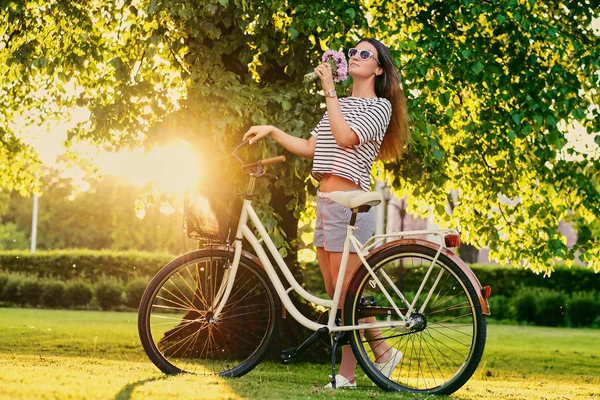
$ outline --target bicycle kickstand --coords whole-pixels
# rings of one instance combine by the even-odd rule
[[[336,374],[336,355],[338,346],[342,339],[345,333],[340,332],[336,332],[332,337],[332,356],[331,361],[332,373],[330,381],[333,389],[337,389]]]

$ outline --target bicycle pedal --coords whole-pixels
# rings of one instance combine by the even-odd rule
[[[296,361],[298,355],[297,353],[297,349],[296,347],[293,347],[282,350],[280,357],[281,363],[286,364],[290,364]]]

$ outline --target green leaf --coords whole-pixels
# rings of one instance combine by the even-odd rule
[[[514,141],[514,140],[516,137],[516,133],[512,130],[508,130],[507,133],[507,135],[510,141]]]
[[[351,18],[349,19],[354,19],[356,14],[355,10],[353,8],[349,8],[344,12]]]
[[[442,149],[434,149],[432,153],[434,157],[438,160],[441,160],[445,155],[445,151]]]
[[[511,116],[511,117],[515,124],[518,126],[520,125],[522,117],[523,117],[522,114],[516,113]]]
[[[478,74],[484,70],[484,65],[479,61],[477,61],[477,62],[471,65],[471,70],[476,73]]]
[[[437,98],[442,106],[447,107],[449,103],[450,97],[450,92],[446,92],[442,94]]]
[[[528,125],[530,124],[523,126],[523,129],[522,127],[521,131],[523,134],[524,135],[529,135],[533,130],[533,129],[532,125]]]
[[[286,111],[288,111],[292,108],[292,104],[288,100],[284,100],[280,103],[282,104],[282,108]]]
[[[277,250],[279,250],[279,254],[280,254],[282,258],[286,258],[288,256],[288,252],[286,248],[285,247],[281,247]]]
[[[296,38],[297,37],[299,33],[296,29],[292,28],[289,28],[288,32],[290,37],[292,40]]]
[[[215,15],[218,10],[218,6],[215,4],[210,4],[207,6],[208,12],[209,10],[210,15]]]
[[[557,118],[553,115],[551,114],[546,117],[546,123],[551,126],[556,126],[556,125],[558,122]]]
[[[559,137],[557,132],[554,129],[545,136],[548,144],[556,146]]]
[[[431,125],[427,124],[425,131],[426,136],[430,136],[432,132],[432,130]]]
[[[463,58],[468,59],[470,58],[471,54],[472,54],[470,50],[466,49],[467,50],[463,50],[462,53]]]
[[[581,108],[577,108],[572,111],[572,113],[574,118],[578,120],[583,120],[586,116],[586,115],[585,111]]]
[[[434,91],[438,89],[439,85],[439,79],[432,79],[427,82],[427,87],[432,91]]]
[[[435,207],[436,212],[440,215],[442,215],[446,213],[446,209],[444,205],[438,203]]]

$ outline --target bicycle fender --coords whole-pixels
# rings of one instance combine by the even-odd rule
[[[491,314],[488,301],[482,294],[483,287],[473,271],[469,268],[467,264],[448,248],[442,248],[441,252],[453,262],[462,270],[473,286],[478,296],[478,299],[481,306],[482,314],[489,316]],[[417,245],[427,247],[436,251],[440,248],[439,244],[424,239],[414,238],[403,238],[387,243],[377,248],[369,253],[369,257],[379,252],[394,246],[413,245]]]

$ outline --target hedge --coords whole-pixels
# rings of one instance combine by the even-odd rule
[[[600,291],[600,273],[594,273],[593,270],[578,266],[567,267],[563,265],[556,266],[554,271],[549,278],[522,268],[505,267],[494,265],[482,265],[472,264],[471,268],[483,286],[488,285],[492,287],[492,296],[513,296],[522,288],[526,287],[545,288],[559,291],[568,294],[576,292],[591,292]],[[316,263],[305,264],[302,274],[307,288],[318,293],[324,293],[325,289],[319,268]]]
[[[8,251],[0,252],[0,271],[17,272],[66,280],[76,278],[82,278],[93,283],[103,276],[117,278],[126,284],[133,279],[155,275],[161,267],[177,256],[162,253],[103,251],[79,250],[56,250],[54,251],[40,251],[33,254],[26,251]],[[520,268],[483,265],[472,265],[471,267],[483,285],[491,285],[493,295],[513,296],[521,287],[536,287],[552,289],[569,294],[576,292],[590,292],[600,290],[600,275],[586,268],[575,266],[568,268],[564,266],[557,266],[555,271],[548,277]],[[307,287],[316,292],[324,292],[320,270],[316,263],[306,265],[302,273]]]
[[[492,289],[492,296],[497,295],[512,296],[522,288],[527,287],[545,288],[554,290],[569,294],[576,292],[594,292],[600,290],[600,273],[594,273],[594,271],[581,266],[577,266],[567,267],[563,265],[556,266],[550,277],[546,277],[542,274],[537,274],[529,270],[518,268],[487,265],[472,265],[470,266],[480,281],[482,285],[489,285]]]
[[[126,251],[57,250],[53,251],[40,251],[34,254],[24,251],[0,251],[0,272],[12,274],[9,280],[7,275],[0,273],[0,289],[2,301],[14,304],[48,307],[88,307],[93,294],[98,306],[105,309],[115,309],[125,304],[133,309],[137,306],[145,285],[156,272],[176,256],[175,255]],[[600,274],[579,266],[570,267],[557,266],[549,278],[521,268],[484,265],[470,265],[481,283],[492,287],[491,306],[494,319],[511,319],[528,323],[580,326],[597,325],[600,311],[596,311],[600,287]],[[307,289],[317,294],[324,294],[324,288],[318,264],[306,264],[302,272]],[[32,278],[39,277],[43,281],[63,281],[70,282],[65,286],[54,282],[40,292],[38,283]],[[65,297],[66,304],[61,304],[60,297]],[[564,306],[557,312],[556,306]],[[567,314],[564,307],[566,300]],[[75,281],[80,285],[73,286]]]
[[[111,279],[105,279],[99,282],[95,286],[95,291],[96,301],[102,310],[111,310],[116,308],[123,303],[123,296],[124,288],[122,283],[113,278]]]
[[[593,293],[583,292],[578,292],[573,294],[571,299],[567,302],[567,314],[570,325],[575,327],[586,326],[591,326],[596,324],[600,318],[600,296],[595,297]]]
[[[95,283],[102,275],[112,277],[126,282],[134,278],[145,276],[153,276],[167,263],[176,256],[170,254],[127,251],[113,251],[107,250],[103,251],[81,250],[56,250],[52,251],[39,251],[33,254],[26,251],[6,251],[0,252],[0,270],[11,272],[17,272],[36,275],[42,277],[51,277],[63,280],[79,278]]]
[[[139,292],[143,282],[149,283],[150,277],[140,278],[130,281],[135,283],[131,296],[125,291],[122,282],[115,278],[102,276],[95,284],[78,279],[63,281],[52,278],[41,277],[19,273],[13,273],[0,271],[0,306],[23,306],[49,308],[88,309],[101,309],[106,310],[123,308],[126,304],[125,299],[132,296],[131,302],[136,303],[129,308],[137,308],[140,296]]]
[[[0,306],[38,306],[46,308],[77,308],[110,310],[117,309],[137,309],[142,294],[150,278],[136,278],[125,285],[115,278],[102,276],[94,285],[79,279],[66,282],[19,273],[9,273],[0,271]],[[497,295],[490,298],[491,318],[495,321],[516,322],[547,326],[600,327],[600,292],[575,292],[569,296],[562,292],[545,288],[521,288],[512,296]],[[287,329],[285,337],[293,337],[301,342],[309,333],[295,322],[295,325],[286,324]],[[320,312],[305,302],[296,303],[311,317],[316,318]],[[322,348],[318,345],[316,350],[310,357],[316,356],[317,350]]]

